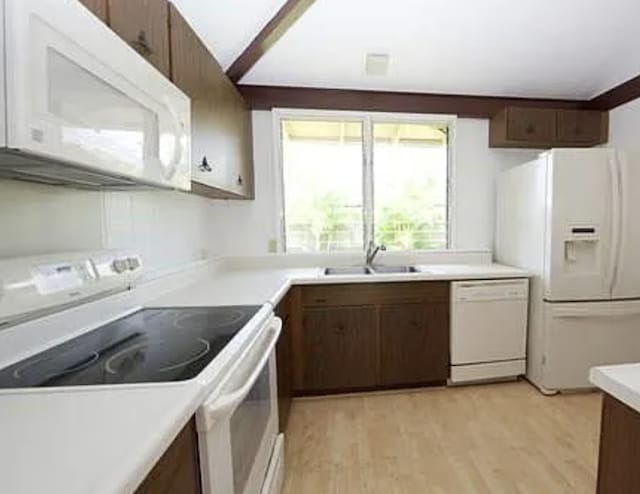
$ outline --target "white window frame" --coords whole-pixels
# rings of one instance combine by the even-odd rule
[[[456,230],[455,197],[455,153],[456,115],[398,113],[345,111],[282,108],[275,108],[272,112],[273,146],[274,152],[273,157],[276,171],[275,216],[278,220],[278,253],[286,253],[286,233],[284,177],[283,157],[282,120],[294,119],[299,120],[341,121],[347,120],[363,122],[363,179],[364,225],[363,231],[364,239],[363,245],[367,245],[365,240],[373,238],[373,232],[369,230],[374,226],[367,216],[373,214],[373,182],[371,174],[373,167],[372,131],[374,123],[407,123],[446,126],[448,135],[447,152],[447,237],[446,251],[452,248],[455,244],[454,234]],[[425,252],[437,252],[437,250],[428,250]]]

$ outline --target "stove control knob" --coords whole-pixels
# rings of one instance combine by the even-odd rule
[[[136,257],[129,257],[127,260],[128,268],[129,270],[134,271],[140,268],[141,264],[140,260]]]
[[[121,274],[128,270],[128,263],[126,259],[115,259],[112,263],[112,268],[115,273],[120,274]]]

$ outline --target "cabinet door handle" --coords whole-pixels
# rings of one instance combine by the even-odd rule
[[[212,168],[209,164],[207,159],[206,156],[204,156],[201,163],[198,167],[200,171],[205,172],[212,172]]]
[[[525,130],[527,134],[531,134],[535,133],[536,129],[536,128],[533,124],[529,124],[526,128]]]
[[[238,175],[237,181],[237,185],[240,186],[244,185],[243,184],[243,180],[241,175]]]
[[[139,53],[145,57],[150,57],[153,53],[153,51],[149,44],[146,35],[146,31],[142,30],[135,41],[131,43],[134,49]]]
[[[577,136],[581,136],[582,134],[582,129],[578,124],[575,129],[575,133]]]
[[[335,334],[340,334],[344,333],[344,326],[340,325],[338,325],[334,327],[333,330]]]

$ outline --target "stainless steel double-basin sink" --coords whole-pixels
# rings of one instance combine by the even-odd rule
[[[381,265],[374,265],[372,266],[357,266],[335,267],[328,267],[324,269],[324,274],[329,276],[332,275],[367,275],[390,274],[397,274],[418,273],[421,271],[414,266],[406,265],[401,266]]]

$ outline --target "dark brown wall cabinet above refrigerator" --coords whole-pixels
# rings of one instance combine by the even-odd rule
[[[507,107],[495,115],[490,122],[490,147],[497,148],[538,148],[543,149],[555,147],[589,147],[606,143],[608,139],[608,112],[589,110],[554,109]]]

